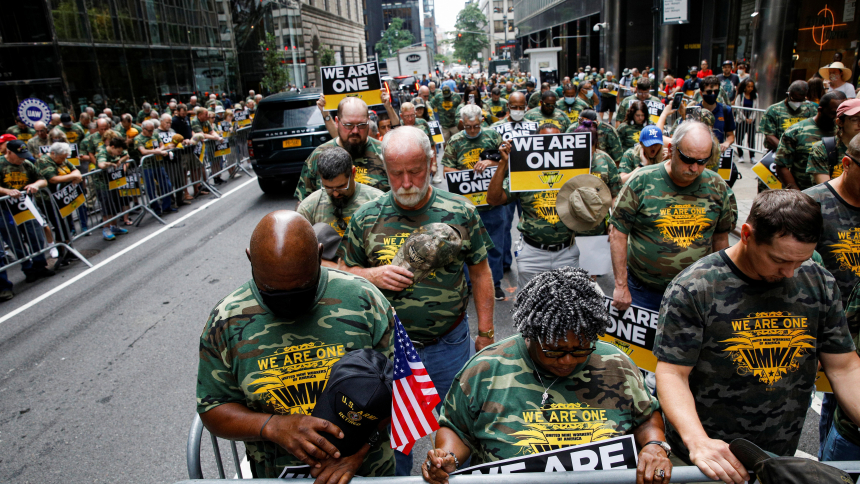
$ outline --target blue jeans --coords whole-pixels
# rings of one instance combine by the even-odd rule
[[[494,245],[493,249],[488,249],[488,260],[492,275],[494,286],[499,286],[503,275],[503,253],[505,241],[505,233],[510,234],[510,222],[507,209],[502,206],[498,206],[486,211],[479,211],[478,213]]]
[[[822,402],[819,425],[819,448],[818,457],[820,461],[824,459],[822,458],[825,445],[829,433],[837,432],[833,425],[833,420],[834,414],[837,404],[837,400],[833,394],[829,393],[825,393],[823,397]]]
[[[4,210],[0,230],[0,236],[13,251],[18,259],[24,258],[27,254],[39,251],[44,247],[45,242],[43,229],[34,219],[26,222],[17,227],[10,212]],[[47,262],[44,254],[40,254],[21,263],[21,268],[25,275],[47,267]],[[7,280],[6,271],[1,271],[0,276],[0,289],[12,289],[12,284]],[[0,246],[0,266],[5,265],[5,251]],[[29,242],[30,246],[25,248],[25,244]]]
[[[661,302],[663,297],[663,292],[656,292],[648,288],[632,275],[630,268],[628,266],[628,274],[627,278],[629,291],[632,299],[632,305],[654,311],[659,311]]]
[[[822,461],[855,461],[860,460],[860,447],[849,441],[843,437],[835,426],[832,426],[828,434],[820,454],[822,457]]]
[[[511,203],[503,206],[507,211],[508,219],[506,223],[504,239],[503,262],[503,269],[509,269],[513,262],[513,252],[511,228],[517,208],[519,205],[519,201],[516,203]]]
[[[469,320],[467,314],[460,325],[450,333],[441,338],[437,344],[421,348],[416,347],[418,354],[437,390],[442,401],[436,408],[438,413],[444,403],[448,391],[455,377],[475,352],[474,344],[469,334]],[[413,466],[413,453],[406,455],[395,450],[396,476],[409,476]]]
[[[152,199],[168,194],[172,191],[172,186],[167,171],[162,165],[158,167],[144,169],[144,174],[146,190],[148,197]],[[161,201],[161,211],[169,211],[171,207],[172,197],[166,195]],[[158,185],[158,189],[156,189],[156,181]]]

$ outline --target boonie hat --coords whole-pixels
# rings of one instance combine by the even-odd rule
[[[715,121],[715,119],[712,112],[706,109],[702,108],[696,109],[688,108],[686,116],[687,119],[701,122],[707,125],[711,128],[713,128]]]
[[[72,125],[72,121],[71,117],[68,113],[65,113],[61,114],[60,119],[61,124],[65,127],[69,127]]]
[[[395,255],[390,264],[404,268],[413,273],[413,284],[417,284],[435,270],[455,262],[461,250],[463,236],[459,230],[450,225],[442,223],[430,223],[415,230],[406,240]]]
[[[639,141],[643,146],[647,147],[651,146],[655,144],[663,145],[663,133],[658,127],[651,125],[644,127],[640,133]]]
[[[845,115],[849,116],[853,116],[860,113],[860,99],[849,99],[842,102],[838,107],[836,116],[839,117]]]
[[[820,68],[818,72],[825,80],[829,79],[829,69],[841,69],[842,73],[842,80],[850,79],[852,73],[851,69],[846,68],[841,62],[835,62],[827,66]]]
[[[556,201],[556,209],[560,220],[572,231],[586,231],[596,227],[604,220],[609,211],[612,199],[611,192],[605,183],[598,177],[591,174],[583,174],[572,178],[565,183],[559,191]]]
[[[223,106],[219,105],[215,105],[214,112],[217,114],[226,112]]]
[[[374,437],[380,425],[390,417],[392,408],[393,364],[381,353],[368,349],[361,349],[349,352],[332,366],[328,380],[322,393],[318,396],[311,416],[326,420],[338,426],[343,432],[344,438],[340,439],[326,432],[320,433],[339,450],[343,456],[353,455]]]
[[[821,484],[832,483],[844,484],[853,482],[849,474],[834,467],[804,458],[777,456],[763,450],[751,442],[744,439],[734,439],[730,445],[730,450],[747,469],[752,469],[762,484],[796,484],[817,483]]]
[[[622,72],[622,76],[627,76],[631,74],[631,72],[629,68],[624,68]]]
[[[23,141],[15,139],[7,142],[6,146],[7,150],[14,153],[21,158],[32,159],[32,155],[28,150],[26,145]]]
[[[330,261],[335,260],[337,250],[342,240],[342,238],[332,226],[324,222],[320,222],[313,225],[313,228],[316,234],[318,242],[323,245],[322,259]]]

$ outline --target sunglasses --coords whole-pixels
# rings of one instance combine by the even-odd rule
[[[710,157],[703,159],[698,159],[686,156],[679,148],[675,148],[678,153],[680,160],[684,163],[688,165],[699,164],[697,165],[703,166],[709,161]]]
[[[860,160],[857,159],[850,155],[846,153],[845,156],[849,158],[856,164],[859,166],[860,166]]]
[[[546,357],[556,359],[562,358],[567,355],[571,355],[573,357],[581,357],[588,356],[597,350],[594,346],[586,348],[577,348],[570,350],[548,350],[543,348],[542,342],[538,339],[541,350]]]
[[[719,90],[706,90],[705,89],[704,94],[710,94],[708,95],[715,94],[719,94]]]
[[[341,122],[342,126],[348,130],[348,131],[352,131],[354,128],[358,128],[361,131],[368,129],[369,125],[368,123],[361,123],[357,124]]]

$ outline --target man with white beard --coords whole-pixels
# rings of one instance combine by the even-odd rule
[[[474,352],[492,343],[494,335],[493,324],[494,290],[487,254],[493,244],[477,213],[476,208],[461,197],[433,188],[430,183],[431,144],[423,131],[411,126],[403,126],[388,133],[382,140],[383,157],[391,191],[361,206],[350,220],[345,237],[338,251],[340,269],[363,277],[378,287],[391,303],[404,326],[443,401],[455,376]],[[461,249],[452,262],[436,268],[424,277],[413,280],[414,274],[406,269],[391,264],[393,258],[413,231],[429,224],[446,224],[460,234],[462,242]],[[469,298],[465,279],[464,262],[468,269],[472,284],[478,321],[478,335],[472,348],[466,310]],[[412,456],[396,453],[396,475],[409,475],[412,467]]]

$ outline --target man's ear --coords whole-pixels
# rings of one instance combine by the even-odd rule
[[[246,248],[245,251],[247,257],[250,263],[251,259],[250,250],[249,248]]]

